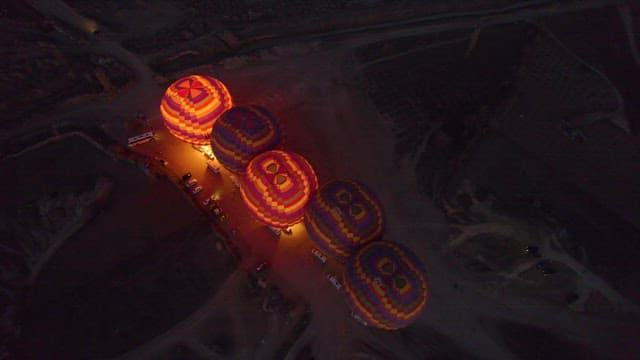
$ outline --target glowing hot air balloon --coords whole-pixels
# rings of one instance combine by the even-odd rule
[[[365,320],[369,325],[388,330],[406,327],[418,317],[425,307],[428,295],[425,274],[420,262],[410,250],[396,243],[385,241],[374,241],[366,245],[351,258],[345,270],[343,278],[347,303],[358,317]]]
[[[184,141],[198,145],[204,145],[209,144],[213,124],[223,113],[232,106],[232,99],[227,89],[223,83],[213,77],[201,75],[192,75],[181,78],[170,85],[165,92],[160,104],[160,109],[165,125],[171,134]]]
[[[276,150],[272,150],[263,153],[255,157],[248,165],[245,172],[241,192],[243,200],[250,210],[259,220],[272,227],[281,228],[287,227],[299,222],[303,219],[305,206],[318,186],[318,182],[315,172],[306,159],[295,153]]]
[[[304,222],[311,239],[320,247],[330,254],[343,261],[350,257],[352,253],[365,244],[381,236],[384,225],[383,213],[381,205],[370,191],[361,183],[354,181],[340,181],[327,182],[312,198],[306,208]]]
[[[254,105],[235,106],[223,113],[213,126],[211,145],[214,154],[223,167],[232,172],[238,174],[243,173],[249,162],[257,155],[266,151],[275,149],[282,144],[282,134],[278,120],[265,108]]]

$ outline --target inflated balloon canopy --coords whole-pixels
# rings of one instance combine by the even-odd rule
[[[295,153],[276,150],[271,150],[256,156],[247,166],[241,190],[243,200],[253,214],[260,220],[266,224],[274,227],[283,228],[298,223],[303,219],[305,206],[313,194],[318,188],[318,181],[314,170],[305,158]]]
[[[222,166],[233,173],[240,174],[244,172],[246,167],[251,160],[260,153],[278,148],[282,142],[282,134],[279,122],[267,109],[254,105],[235,106],[223,113],[213,126],[211,142],[212,151]]]
[[[381,236],[384,228],[384,221],[382,207],[371,191],[362,184],[356,181],[337,180],[327,183],[313,196],[306,208],[304,222],[311,239],[323,250],[343,261],[347,260],[357,249],[369,242]]]
[[[350,259],[343,277],[347,303],[356,314],[373,326],[384,329],[396,329],[408,326],[419,316],[425,307],[428,296],[426,278],[421,262],[417,258],[410,250],[399,244],[386,241],[373,241],[363,247]]]
[[[191,75],[179,79],[170,85],[165,92],[160,104],[160,109],[165,125],[171,134],[184,141],[198,145],[204,145],[209,144],[212,128],[216,120],[228,109],[232,107],[232,99],[227,89],[223,83],[213,77],[201,75]]]

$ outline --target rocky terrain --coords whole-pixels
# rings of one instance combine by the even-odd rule
[[[99,213],[108,201],[114,183],[107,178],[101,177],[96,180],[94,185],[87,189],[72,193],[62,193],[54,192],[25,204],[12,212],[1,215],[0,233],[3,240],[0,244],[0,277],[1,291],[0,306],[3,308],[0,333],[3,340],[2,348],[6,348],[8,341],[14,341],[20,334],[22,325],[19,315],[27,291],[31,288],[36,277],[45,265],[65,241]]]
[[[1,11],[4,15],[0,19],[2,31],[3,52],[0,79],[0,93],[3,99],[0,103],[0,109],[4,114],[0,127],[6,131],[20,128],[31,116],[48,114],[54,108],[66,103],[90,96],[112,95],[131,81],[134,75],[129,68],[113,57],[94,53],[84,34],[57,19],[44,16],[23,2],[9,2],[2,5]]]

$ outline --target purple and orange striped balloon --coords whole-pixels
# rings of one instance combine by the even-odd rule
[[[381,236],[384,228],[384,220],[382,207],[371,191],[360,182],[349,180],[336,180],[323,185],[306,207],[304,220],[306,228],[311,238],[320,248],[342,261],[346,261],[354,252],[367,243]]]
[[[249,163],[254,157],[266,151],[273,150],[280,147],[282,143],[282,134],[279,122],[267,109],[256,105],[247,105],[245,106],[235,106],[223,113],[213,126],[211,142],[212,151],[223,167],[236,174],[242,174]]]
[[[380,328],[390,330],[406,327],[416,319],[424,309],[426,304],[428,295],[426,277],[421,263],[409,249],[397,243],[386,241],[373,241],[363,247],[350,259],[343,276],[347,303],[355,313],[371,325]]]

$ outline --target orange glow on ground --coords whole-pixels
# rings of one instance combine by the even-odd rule
[[[92,20],[87,20],[89,19],[85,20],[83,25],[85,30],[90,33],[94,34],[98,30],[98,26],[96,22]]]
[[[305,244],[311,241],[304,225],[302,222],[300,222],[289,227],[292,231],[292,235],[285,234],[283,231],[278,242],[278,247],[282,247],[283,249],[300,246],[301,244]]]

